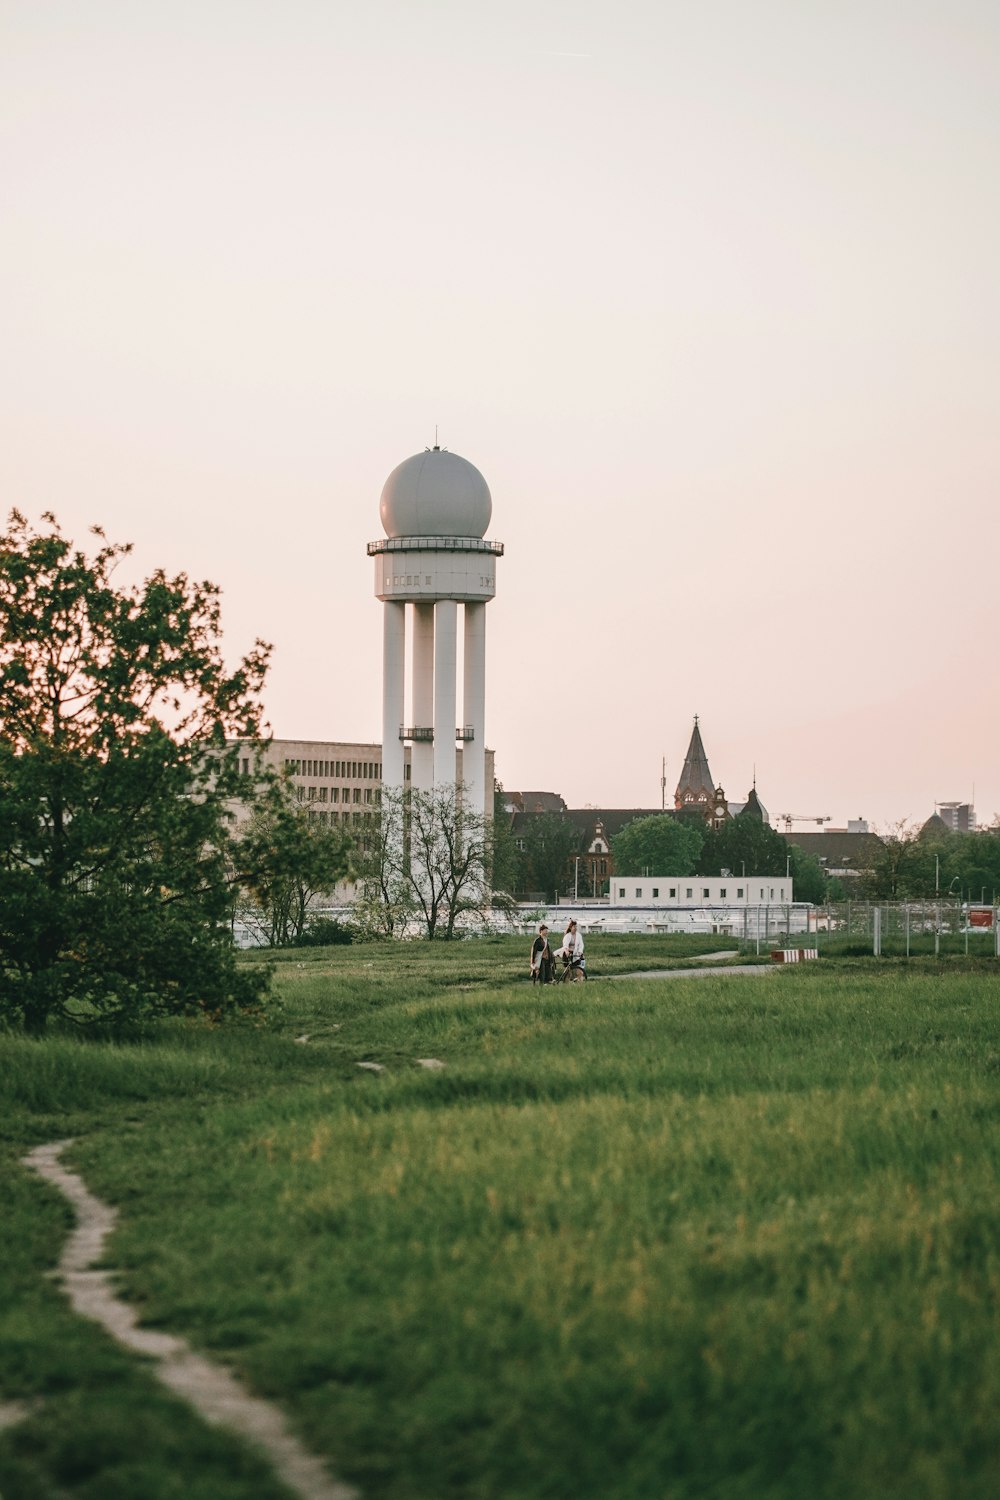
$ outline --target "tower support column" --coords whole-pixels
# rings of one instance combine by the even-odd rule
[[[454,786],[456,775],[456,756],[455,739],[456,717],[457,621],[457,601],[449,599],[439,599],[434,606],[434,711],[433,780],[435,787]]]
[[[389,788],[402,788],[404,779],[404,746],[399,734],[404,712],[405,666],[405,604],[386,600],[383,605],[383,625],[382,784]]]
[[[412,690],[411,694],[412,724],[415,729],[435,729],[435,743],[415,738],[411,746],[411,786],[427,792],[437,779],[435,761],[436,727],[435,704],[435,609],[434,603],[414,602],[413,607],[412,663]]]
[[[484,602],[466,602],[464,606],[464,705],[463,724],[472,730],[472,739],[463,742],[463,779],[467,788],[470,809],[485,816],[490,814],[489,799],[493,790],[485,786],[485,643],[486,609]]]

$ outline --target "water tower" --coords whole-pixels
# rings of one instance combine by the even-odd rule
[[[423,791],[454,785],[459,780],[457,746],[462,746],[461,776],[471,809],[489,815],[493,790],[485,784],[485,606],[495,595],[496,558],[503,555],[503,544],[483,539],[492,514],[492,499],[485,479],[474,464],[437,446],[402,461],[389,475],[381,494],[380,515],[386,538],[367,544],[375,569],[375,595],[383,602],[383,692],[382,785],[400,788],[404,785],[404,746],[411,745],[411,785]],[[463,614],[463,693],[459,718],[457,674],[459,604]],[[406,717],[406,646],[408,625],[412,644],[408,724]]]

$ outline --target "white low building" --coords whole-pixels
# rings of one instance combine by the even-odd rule
[[[782,934],[810,932],[815,926],[815,910],[811,903],[795,902],[792,876],[615,876],[611,880],[606,912],[587,911],[579,918],[591,932],[683,932],[727,935],[747,941],[767,941]]]
[[[761,905],[788,905],[794,902],[792,877],[774,876],[628,876],[616,875],[611,878],[609,897],[611,907],[629,907],[678,908],[726,906],[742,908]]]

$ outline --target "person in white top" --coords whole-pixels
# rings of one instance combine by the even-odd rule
[[[561,951],[564,961],[572,972],[568,977],[575,978],[581,977],[586,979],[586,973],[584,957],[584,941],[583,934],[578,929],[576,919],[570,919],[565,932]]]

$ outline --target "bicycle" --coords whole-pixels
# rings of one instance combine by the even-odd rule
[[[577,960],[563,956],[563,969],[555,975],[555,983],[586,981],[587,977],[584,959]]]

